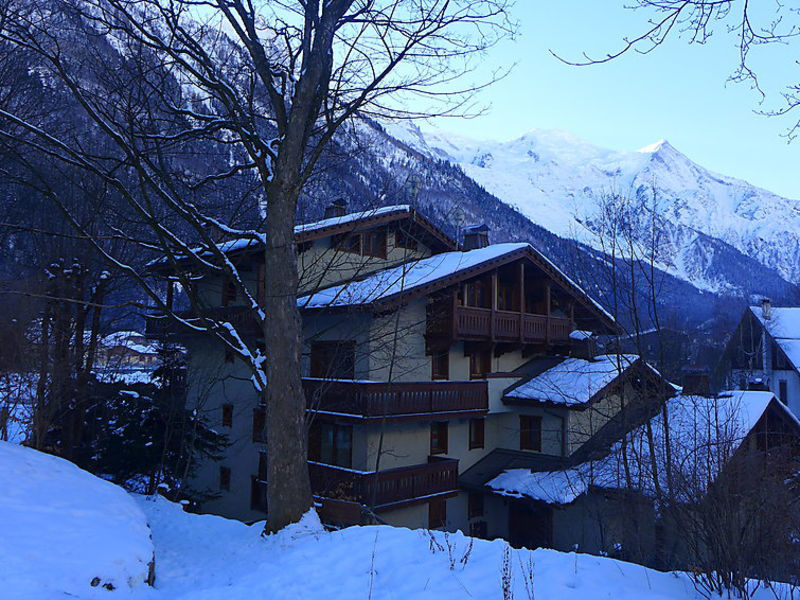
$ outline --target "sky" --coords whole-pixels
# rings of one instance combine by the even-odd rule
[[[722,27],[705,45],[689,44],[685,38],[675,37],[648,55],[629,53],[609,63],[584,67],[566,66],[551,55],[549,49],[569,59],[580,59],[582,51],[597,57],[618,48],[622,37],[642,30],[647,14],[622,8],[623,0],[562,0],[555,2],[540,0],[518,0],[513,15],[520,23],[520,35],[489,51],[482,68],[487,71],[501,65],[516,64],[510,75],[481,93],[477,100],[487,106],[486,113],[471,120],[446,119],[423,125],[423,129],[439,128],[477,139],[511,140],[534,128],[565,130],[598,145],[616,150],[636,150],[664,138],[685,155],[710,170],[736,177],[787,197],[800,199],[800,139],[790,144],[784,135],[800,114],[781,118],[760,116],[755,111],[779,107],[781,86],[800,80],[800,67],[795,63],[799,44],[755,48],[752,55],[763,85],[770,93],[761,105],[761,96],[747,85],[727,81],[739,59],[734,39]],[[765,19],[773,14],[767,11],[761,16]]]

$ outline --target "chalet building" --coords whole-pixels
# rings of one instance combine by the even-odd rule
[[[745,312],[728,344],[721,369],[727,377],[728,385],[742,388],[769,390],[796,415],[800,416],[800,307],[774,307],[766,298],[760,306],[749,307]]]
[[[331,207],[324,220],[296,227],[301,277],[298,305],[302,314],[305,345],[302,367],[308,410],[313,419],[309,435],[309,466],[314,495],[326,507],[357,507],[338,520],[357,520],[360,512],[397,526],[459,529],[483,536],[509,536],[509,525],[517,518],[474,472],[514,466],[518,460],[562,465],[593,456],[651,414],[674,389],[635,355],[602,355],[593,339],[619,330],[614,318],[535,248],[525,243],[489,244],[486,228],[468,229],[462,247],[407,205],[347,214],[340,205]],[[202,509],[246,521],[264,518],[266,497],[265,414],[245,366],[208,338],[186,333],[180,341],[188,350],[190,394],[231,442],[222,461],[202,464],[193,487],[215,492]],[[231,321],[255,348],[261,343],[248,309],[229,282],[204,276],[196,287],[207,311]],[[233,240],[222,247],[244,275],[255,298],[262,298],[264,273],[259,243]]]
[[[479,481],[469,471],[465,476],[474,487],[479,482],[495,495],[493,502],[510,505],[509,530],[496,532],[516,544],[531,547],[544,545],[567,551],[576,548],[586,552],[615,554],[627,560],[664,566],[663,551],[673,552],[668,568],[687,568],[683,544],[688,532],[671,526],[668,519],[660,518],[656,509],[657,485],[676,503],[700,503],[711,487],[727,475],[746,480],[741,475],[759,473],[755,461],[771,457],[765,464],[778,468],[787,467],[777,456],[797,456],[800,422],[770,391],[738,391],[706,396],[677,393],[666,402],[663,410],[651,418],[649,431],[642,425],[627,432],[625,448],[618,442],[600,458],[576,462],[568,466],[519,458],[502,463],[481,473]],[[665,444],[664,411],[669,423],[672,477],[677,482],[670,492],[665,455],[662,450],[651,453],[649,443],[661,450]]]

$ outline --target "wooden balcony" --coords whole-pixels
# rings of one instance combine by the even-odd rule
[[[453,459],[439,459],[431,458],[429,463],[396,468],[374,472],[362,472],[309,461],[309,468],[312,490],[315,496],[322,498],[333,498],[353,501],[382,510],[426,502],[432,498],[447,498],[457,494],[458,486],[458,461]]]
[[[303,385],[309,408],[320,413],[333,413],[340,417],[349,417],[359,421],[368,420],[410,421],[461,417],[480,416],[488,412],[488,387],[486,381],[454,381],[398,382],[393,383],[304,378]]]
[[[567,318],[488,309],[465,307],[460,306],[455,308],[454,329],[454,337],[459,340],[482,341],[487,340],[500,342],[539,343],[552,343],[567,342],[572,331],[572,322]]]

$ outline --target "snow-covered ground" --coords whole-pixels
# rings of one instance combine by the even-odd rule
[[[624,600],[654,599],[691,600],[699,597],[685,574],[663,573],[607,558],[545,550],[509,550],[506,542],[474,540],[462,535],[379,526],[350,528],[335,532],[324,532],[313,514],[275,536],[261,537],[261,524],[249,525],[215,516],[187,514],[178,505],[159,498],[126,495],[121,489],[96,478],[59,459],[6,443],[0,443],[0,512],[3,528],[0,537],[0,598],[23,600],[126,598],[137,600],[368,599],[503,599],[503,564],[508,555],[512,597],[567,600],[605,599]],[[144,523],[149,521],[156,560],[156,587],[141,584],[151,548]],[[116,583],[113,592],[101,587],[106,582]],[[763,589],[755,598],[774,597]],[[92,588],[91,581],[97,576],[100,584]]]
[[[7,442],[0,442],[0,598],[15,600],[62,598],[95,598],[100,591],[106,598],[110,590],[134,590],[144,588],[153,554],[153,547],[145,516],[132,497],[119,487],[94,476],[65,460]]]

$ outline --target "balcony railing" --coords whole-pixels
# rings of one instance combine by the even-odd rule
[[[570,319],[551,316],[459,306],[455,308],[454,329],[455,339],[473,340],[478,341],[487,340],[503,342],[538,343],[543,342],[555,343],[568,341],[573,328]]]
[[[448,497],[456,494],[458,489],[458,461],[453,459],[434,459],[429,463],[396,468],[375,472],[362,472],[310,461],[309,468],[313,494],[319,497],[356,501],[379,510],[398,507],[426,501],[433,497]]]
[[[324,412],[330,412],[354,416],[364,419],[380,419],[385,417],[394,420],[428,420],[434,417],[476,416],[488,412],[488,389],[486,381],[454,381],[398,382],[393,383],[304,378],[303,385],[309,409]]]

